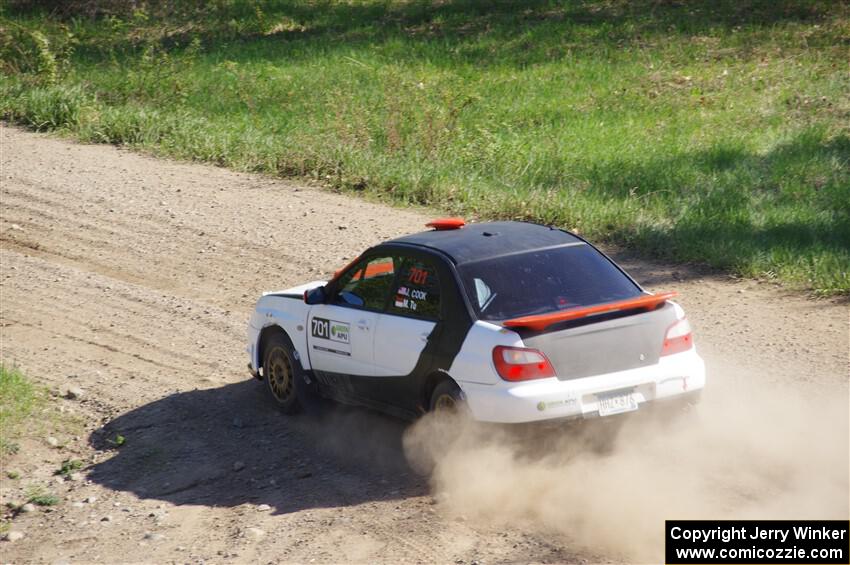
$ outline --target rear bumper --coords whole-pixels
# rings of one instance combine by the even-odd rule
[[[657,401],[678,398],[693,398],[705,385],[705,369],[704,362],[695,349],[685,352],[661,358],[657,365],[578,379],[563,381],[553,378],[517,383],[503,381],[493,385],[459,382],[475,419],[480,421],[502,423],[518,423],[570,418],[598,417],[600,404],[598,395],[618,391],[631,395],[640,410],[645,409]]]

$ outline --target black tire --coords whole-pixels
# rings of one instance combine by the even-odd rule
[[[447,376],[443,376],[431,392],[427,407],[429,411],[423,418],[425,424],[411,427],[410,433],[405,435],[405,453],[413,471],[425,477],[431,474],[439,461],[443,459],[463,436],[470,416],[465,397],[457,384]]]
[[[452,379],[446,379],[437,384],[432,393],[429,407],[430,411],[437,413],[444,411],[448,413],[455,414],[466,413],[468,409],[463,393],[457,384]]]
[[[281,410],[287,414],[297,413],[301,407],[298,396],[298,389],[305,384],[303,370],[290,340],[285,334],[277,333],[269,337],[264,346],[263,371],[263,376],[272,397]]]

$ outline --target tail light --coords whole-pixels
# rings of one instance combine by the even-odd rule
[[[535,349],[498,346],[493,349],[493,359],[496,370],[502,379],[509,381],[520,381],[552,377],[555,373],[554,369],[547,357],[541,352]]]
[[[661,356],[669,355],[689,350],[693,347],[693,340],[691,327],[687,319],[681,319],[672,324],[667,330],[665,336],[662,348]]]

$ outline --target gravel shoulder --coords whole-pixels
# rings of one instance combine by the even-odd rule
[[[371,244],[418,229],[432,216],[427,211],[395,208],[301,184],[201,165],[160,160],[108,146],[81,145],[4,126],[0,130],[0,357],[59,394],[72,387],[85,391],[80,399],[55,398],[49,409],[76,416],[80,427],[61,436],[58,449],[34,435],[22,443],[22,453],[4,461],[0,503],[17,502],[28,485],[42,485],[64,499],[57,507],[16,516],[12,525],[25,536],[0,546],[5,561],[201,561],[538,562],[605,561],[619,557],[530,521],[512,529],[445,511],[429,480],[410,470],[401,447],[405,424],[364,411],[340,409],[322,423],[280,416],[245,370],[244,326],[259,293],[327,276]],[[819,300],[769,284],[635,259],[620,253],[615,257],[650,290],[677,290],[693,324],[712,380],[732,386],[744,380],[816,397],[848,400],[848,303]],[[74,457],[87,463],[80,476],[70,481],[51,475],[63,459]],[[845,410],[820,423],[832,429],[848,426]],[[846,462],[846,434],[843,445],[830,446]],[[118,449],[111,442],[119,433],[128,440]],[[4,471],[15,468],[22,478],[9,480]]]

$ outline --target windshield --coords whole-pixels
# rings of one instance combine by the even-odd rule
[[[643,293],[636,285],[603,255],[586,243],[527,252],[519,254],[460,264],[458,269],[464,288],[479,318],[485,320],[502,320],[609,302],[638,296]]]

